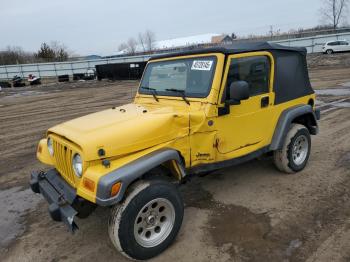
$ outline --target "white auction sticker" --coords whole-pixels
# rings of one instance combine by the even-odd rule
[[[210,71],[213,63],[213,61],[207,60],[194,60],[192,65],[191,70],[199,70]]]

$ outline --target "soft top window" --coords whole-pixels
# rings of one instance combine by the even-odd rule
[[[307,68],[306,57],[300,54],[292,52],[288,52],[275,51],[273,54],[275,58],[275,79],[274,84],[275,100],[275,104],[279,104],[285,102],[304,96],[314,93],[310,83]]]
[[[270,65],[269,57],[265,56],[254,56],[250,57],[238,58],[233,58],[231,61],[229,70],[227,78],[226,90],[229,90],[229,86],[236,81],[245,81],[249,84],[250,92],[250,96],[254,96],[270,92],[269,91]]]

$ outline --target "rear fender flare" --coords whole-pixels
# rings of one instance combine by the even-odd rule
[[[272,151],[280,149],[283,147],[283,143],[292,123],[299,123],[302,119],[306,123],[300,123],[305,125],[309,130],[312,135],[316,135],[318,132],[318,126],[315,113],[310,105],[302,105],[287,109],[283,111],[279,118],[269,149]]]

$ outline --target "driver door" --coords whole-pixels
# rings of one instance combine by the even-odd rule
[[[229,99],[229,88],[232,82],[237,81],[246,81],[249,86],[249,98],[241,101],[239,105],[229,105],[225,107],[224,113],[220,113],[219,107],[219,115],[216,122],[218,130],[216,143],[217,153],[217,161],[220,161],[242,156],[262,148],[270,143],[273,129],[272,124],[273,120],[272,113],[274,101],[273,85],[274,63],[273,56],[268,52],[253,52],[234,55],[230,55],[227,60],[225,76],[223,81],[221,101],[224,105],[225,101]]]

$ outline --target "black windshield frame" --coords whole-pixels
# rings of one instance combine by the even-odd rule
[[[210,93],[212,87],[213,81],[215,75],[217,64],[217,56],[213,55],[208,56],[199,56],[184,58],[173,59],[169,60],[157,61],[152,62],[147,64],[142,78],[140,82],[140,87],[138,91],[139,94],[152,95],[152,91],[140,88],[143,86],[149,87],[149,82],[150,74],[149,70],[150,66],[152,66],[163,63],[165,64],[174,62],[175,63],[185,62],[203,59],[209,59],[213,61],[209,79],[207,85],[203,88],[203,92],[199,93],[192,93],[186,91],[187,87],[186,87],[184,95],[190,98],[207,98]],[[163,96],[180,97],[179,92],[166,91],[162,90],[156,90],[158,96]]]

